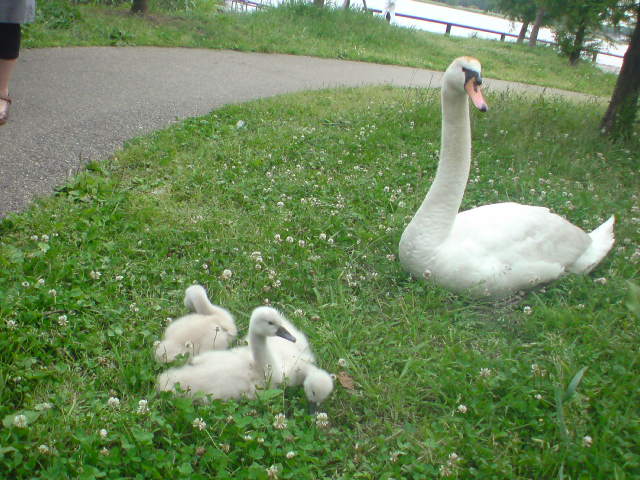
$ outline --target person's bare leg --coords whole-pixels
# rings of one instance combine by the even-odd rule
[[[9,82],[17,61],[17,59],[0,59],[0,97],[8,98],[9,92]],[[9,102],[0,98],[0,126],[6,122],[8,116]]]

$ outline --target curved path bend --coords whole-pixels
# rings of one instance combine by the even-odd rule
[[[422,69],[289,55],[248,53],[219,50],[143,47],[84,47],[23,50],[11,84],[13,102],[10,121],[0,128],[0,217],[26,208],[34,197],[49,194],[90,160],[104,159],[119,149],[126,140],[167,126],[184,118],[205,114],[223,105],[291,92],[332,87],[383,84],[418,87],[439,87],[442,73]],[[585,95],[487,79],[487,86],[494,90],[512,89],[547,95],[560,95],[588,99]]]

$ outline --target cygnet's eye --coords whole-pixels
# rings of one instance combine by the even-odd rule
[[[268,321],[268,324],[272,326],[274,325],[274,322],[272,321]]]

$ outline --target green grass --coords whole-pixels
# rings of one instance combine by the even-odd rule
[[[411,281],[395,259],[399,236],[433,179],[439,145],[439,105],[437,91],[369,87],[299,94],[232,106],[133,141],[108,161],[94,164],[51,197],[0,223],[0,419],[0,475],[4,478],[203,478],[264,479],[273,464],[283,479],[431,479],[448,472],[452,478],[547,479],[637,478],[640,473],[638,376],[639,302],[630,295],[628,280],[637,281],[639,268],[638,135],[627,143],[609,144],[594,134],[603,106],[489,94],[490,112],[473,116],[474,163],[463,207],[506,200],[546,205],[588,230],[615,213],[618,245],[591,276],[569,276],[513,304],[480,302],[451,294],[433,285]],[[339,385],[324,406],[330,421],[329,429],[317,426],[299,389],[268,391],[261,400],[200,405],[153,392],[155,376],[163,369],[154,363],[151,344],[162,333],[166,318],[183,314],[182,293],[194,281],[206,286],[213,301],[233,311],[244,334],[250,309],[269,300],[308,334],[322,367],[336,374],[343,370],[356,381],[354,391]],[[279,431],[272,426],[275,414],[285,412],[288,428]],[[13,424],[18,413],[27,416],[26,429]],[[148,400],[148,413],[137,413],[140,399]],[[205,431],[192,426],[197,417],[207,422]],[[111,395],[120,399],[119,409],[107,406]],[[256,267],[253,251],[260,251],[264,262]],[[227,281],[220,276],[225,268],[234,273]]]
[[[512,43],[472,38],[447,37],[443,35],[390,26],[383,20],[361,12],[315,8],[309,5],[296,3],[273,9],[266,9],[256,14],[221,13],[207,2],[201,7],[189,12],[157,11],[145,18],[129,15],[127,8],[70,7],[60,1],[52,3],[56,8],[43,6],[39,21],[26,28],[24,46],[32,47],[106,45],[123,46],[130,45],[177,46],[305,55],[402,65],[439,70],[444,70],[453,58],[462,55],[472,55],[483,61],[484,76],[605,96],[611,96],[617,76],[602,71],[588,62],[581,62],[577,67],[569,67],[567,60],[546,47],[532,48]]]

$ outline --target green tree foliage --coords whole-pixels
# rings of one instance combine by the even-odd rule
[[[583,52],[595,50],[601,43],[597,36],[601,30],[603,23],[611,17],[611,12],[617,5],[617,0],[545,0],[548,10],[558,21],[556,28],[556,40],[562,53],[568,56],[571,65],[576,65]]]

